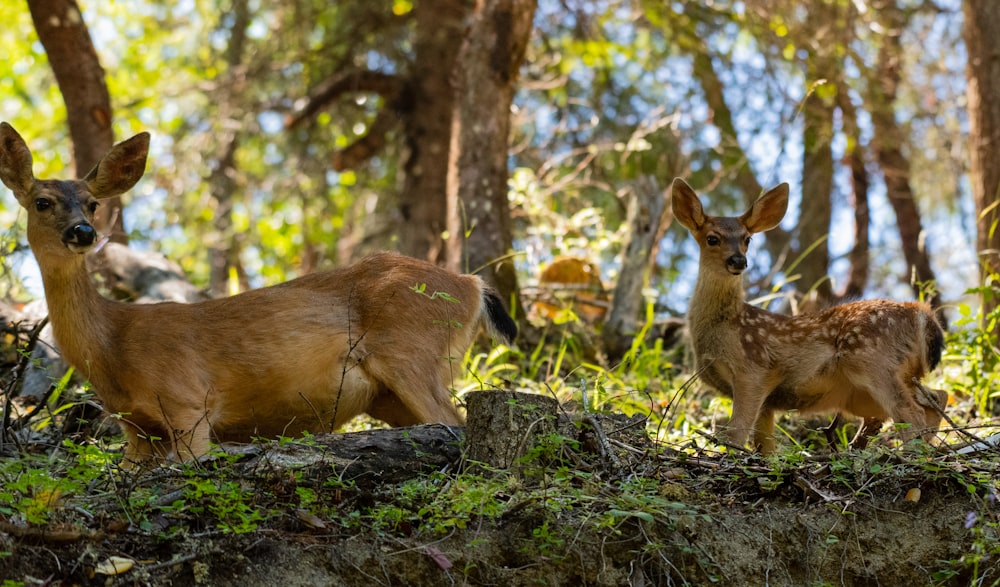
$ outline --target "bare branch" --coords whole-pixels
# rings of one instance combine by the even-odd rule
[[[402,79],[397,76],[369,70],[352,70],[329,78],[317,86],[308,98],[305,104],[291,113],[286,121],[286,128],[292,128],[313,117],[320,111],[325,108],[345,94],[356,93],[372,93],[380,95],[390,104],[394,104],[403,93],[404,83]]]

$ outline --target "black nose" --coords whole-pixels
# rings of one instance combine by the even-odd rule
[[[72,244],[80,246],[89,246],[96,240],[96,231],[90,224],[82,223],[70,228],[67,232],[64,239],[67,244]]]
[[[734,273],[738,273],[744,271],[747,267],[747,260],[745,256],[741,254],[730,256],[726,261],[727,269]]]

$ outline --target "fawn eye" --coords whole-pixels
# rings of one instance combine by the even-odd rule
[[[745,246],[749,246],[749,245],[751,241],[751,237],[749,236],[747,236],[744,241]]]
[[[88,203],[88,206],[89,209],[92,214],[96,212],[96,211],[99,207],[99,202],[95,201]]]
[[[47,210],[52,207],[52,202],[46,198],[37,198],[35,201],[35,206],[37,211],[41,212]]]
[[[718,236],[711,235],[706,238],[706,243],[710,246],[718,246],[721,242]]]

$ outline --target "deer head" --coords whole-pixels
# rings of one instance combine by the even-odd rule
[[[58,255],[86,253],[92,249],[97,240],[97,233],[92,223],[94,214],[101,199],[121,194],[135,185],[144,172],[149,143],[149,134],[144,132],[116,145],[83,180],[38,180],[33,176],[31,152],[23,139],[7,122],[0,125],[0,179],[13,192],[19,203],[28,213],[28,241],[36,255]]]

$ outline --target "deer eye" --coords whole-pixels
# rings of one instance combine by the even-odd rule
[[[35,201],[35,206],[37,211],[41,212],[47,210],[51,208],[52,204],[51,200],[44,198],[37,198]]]
[[[706,243],[710,246],[718,246],[721,242],[718,236],[711,235],[706,238]]]
[[[92,214],[96,212],[96,211],[99,207],[99,202],[95,201],[93,201],[88,204],[89,209]]]
[[[749,246],[749,245],[751,241],[751,237],[749,236],[747,236],[744,241],[745,246]]]

